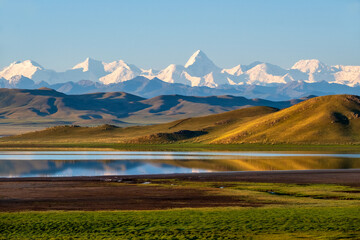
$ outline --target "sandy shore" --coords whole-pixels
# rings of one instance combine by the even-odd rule
[[[0,178],[0,211],[48,210],[145,210],[175,208],[192,207],[258,206],[264,203],[240,201],[229,196],[225,196],[208,189],[197,190],[184,187],[167,187],[152,185],[150,181],[175,179],[179,181],[214,182],[260,182],[285,183],[310,184],[314,183],[347,185],[360,188],[360,169],[349,169],[347,170],[315,170],[293,171],[270,171],[236,172],[200,173],[122,176],[76,177],[62,177],[12,178]],[[150,182],[150,184],[140,184],[145,182]]]

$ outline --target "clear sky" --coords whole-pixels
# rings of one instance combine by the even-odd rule
[[[48,68],[60,71],[69,68],[88,57],[106,61],[112,61],[120,59],[144,68],[152,67],[158,69],[166,67],[169,63],[184,64],[194,51],[201,48],[219,67],[232,67],[238,64],[248,64],[256,60],[273,63],[287,68],[300,59],[316,58],[328,64],[360,65],[360,0],[206,0],[55,0],[0,0],[0,69],[14,61],[31,59]]]

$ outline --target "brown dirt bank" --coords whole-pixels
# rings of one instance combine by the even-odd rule
[[[309,184],[313,183],[336,184],[347,185],[360,187],[360,169],[323,169],[319,170],[298,170],[276,171],[245,171],[221,172],[199,173],[167,174],[126,175],[107,176],[75,177],[42,177],[20,178],[0,178],[0,182],[36,182],[40,181],[45,182],[81,181],[100,181],[111,180],[115,182],[121,179],[126,179],[126,181],[135,183],[147,179],[174,179],[190,181],[204,181],[219,182],[223,181],[260,182],[283,183],[288,183]]]
[[[165,187],[154,184],[139,184],[147,181],[162,180],[173,179],[190,181],[213,182],[257,182],[290,183],[308,184],[313,183],[324,183],[348,185],[360,188],[360,169],[351,169],[347,170],[320,170],[286,171],[238,172],[203,173],[156,175],[118,176],[84,177],[34,178],[0,178],[0,211],[50,210],[146,210],[191,207],[214,207],[237,206],[261,206],[268,203],[259,201],[239,198],[235,196],[229,196],[221,195],[221,191],[207,188],[195,189],[184,187]]]
[[[0,200],[0,211],[49,210],[145,210],[175,208],[194,207],[245,206],[259,206],[263,204],[255,203],[242,202],[233,197],[217,195],[205,190],[198,190],[183,188],[167,188],[156,186],[144,186],[133,184],[125,184],[102,182],[64,181],[40,182],[29,182],[4,182],[0,183],[0,189],[2,197]]]

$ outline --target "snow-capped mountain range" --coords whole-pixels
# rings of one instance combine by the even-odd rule
[[[247,65],[239,65],[228,69],[219,67],[211,60],[207,56],[204,52],[197,50],[189,59],[184,66],[172,64],[161,70],[147,69],[143,69],[122,60],[107,63],[89,58],[66,71],[62,72],[46,69],[34,61],[28,60],[21,62],[14,62],[0,71],[0,79],[6,80],[10,84],[14,81],[19,81],[19,76],[24,76],[36,82],[40,82],[44,81],[50,84],[62,83],[71,81],[76,82],[83,80],[89,80],[107,85],[117,83],[124,82],[133,79],[138,76],[142,76],[148,79],[154,79],[156,78],[168,83],[179,83],[194,87],[203,86],[214,88],[224,85],[249,85],[270,86],[295,82],[299,82],[313,83],[325,81],[331,83],[346,85],[351,87],[360,86],[360,66],[345,66],[341,65],[329,66],[315,59],[309,60],[301,60],[297,62],[289,69],[285,69],[269,63],[257,62]]]

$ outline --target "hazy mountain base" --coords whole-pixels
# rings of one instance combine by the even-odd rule
[[[294,81],[283,84],[274,84],[266,86],[248,84],[240,85],[221,85],[215,88],[205,87],[206,86],[193,87],[179,83],[168,83],[156,78],[150,80],[144,77],[139,76],[127,81],[106,85],[101,83],[88,80],[84,80],[76,82],[68,82],[53,84],[49,84],[43,81],[36,83],[31,79],[21,76],[17,81],[9,82],[0,78],[0,87],[5,88],[30,89],[35,89],[43,87],[47,87],[66,94],[82,94],[100,92],[108,92],[121,91],[147,98],[152,98],[161,95],[171,95],[175,94],[189,96],[207,96],[222,95],[245,96],[249,98],[260,98],[275,101],[283,101],[288,99],[305,97],[311,95],[322,96],[336,94],[358,94],[360,91],[360,86],[351,87],[346,85],[334,83],[329,83],[325,81],[310,83],[302,81]]]
[[[360,97],[351,95],[333,95],[314,98],[295,105],[286,109],[280,110],[268,107],[252,107],[209,116],[194,118],[188,118],[164,124],[119,128],[109,125],[94,127],[62,126],[31,133],[1,139],[2,144],[58,144],[85,143],[144,144],[192,143],[211,144],[232,144],[236,143],[257,144],[328,144],[332,145],[355,144],[360,144]]]

